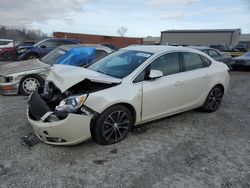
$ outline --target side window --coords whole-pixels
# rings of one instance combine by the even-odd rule
[[[210,66],[212,62],[207,58],[201,55],[200,57],[202,58],[203,62],[204,63],[206,67]]]
[[[56,42],[58,43],[58,46],[64,45],[77,44],[76,42],[72,41],[68,41],[64,40],[66,41],[60,41]]]
[[[137,83],[145,80],[145,76],[146,70],[145,68],[133,81],[133,83]]]
[[[203,68],[204,66],[203,62],[200,56],[200,55],[193,53],[185,52],[181,53],[183,54],[183,58],[185,66],[185,71],[187,71]]]
[[[162,71],[162,72],[164,76],[174,74],[179,72],[180,70],[179,56],[177,52],[173,52],[175,53],[170,53],[163,55],[162,56],[158,58],[150,64],[150,69],[153,70],[157,70]]]
[[[209,54],[208,55],[213,58],[217,58],[221,56],[217,51],[213,50],[209,50]]]
[[[59,44],[55,41],[47,41],[43,43],[39,46],[41,47],[42,46],[46,46],[47,48],[52,47],[57,47],[58,45]]]
[[[102,50],[96,50],[96,55],[95,59],[98,59],[107,55],[108,53],[106,51]]]

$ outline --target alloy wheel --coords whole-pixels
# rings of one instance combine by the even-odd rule
[[[220,105],[220,104],[222,100],[223,92],[219,87],[215,87],[211,92],[208,99],[208,104],[209,108],[213,111],[217,110]]]
[[[103,124],[103,132],[102,130],[103,136],[107,142],[111,143],[115,143],[125,138],[128,133],[130,126],[131,123],[127,113],[123,111],[116,111],[112,113],[105,119],[105,120]]]
[[[23,90],[27,93],[30,93],[36,90],[40,85],[39,81],[35,78],[30,78],[32,77],[28,78],[27,78],[23,81],[22,86]]]

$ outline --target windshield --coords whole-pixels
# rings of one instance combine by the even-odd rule
[[[136,51],[126,50],[127,51],[122,50],[113,53],[97,61],[89,66],[88,68],[95,71],[114,77],[119,78],[123,78],[127,76],[131,73],[144,62],[152,55],[152,53]]]
[[[41,44],[45,42],[47,39],[43,39],[45,40],[42,40],[34,44],[33,46],[37,47]]]
[[[42,58],[41,57],[41,61],[47,64],[52,65],[57,62],[57,60],[61,58],[67,51],[60,48],[57,48],[55,49],[46,55]]]
[[[12,42],[10,41],[0,41],[0,45],[6,45]]]

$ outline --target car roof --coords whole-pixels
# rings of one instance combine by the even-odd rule
[[[197,53],[197,50],[190,48],[179,46],[174,46],[158,45],[131,45],[133,46],[129,46],[121,49],[128,50],[133,50],[146,52],[151,53],[158,53],[158,54],[170,51],[181,51],[192,52]]]
[[[63,45],[58,48],[60,48],[66,50],[68,50],[72,48],[76,48],[87,47],[93,47],[99,49],[101,49],[109,53],[111,53],[113,50],[110,48],[109,47],[98,44],[72,44],[68,45]]]
[[[14,40],[8,39],[0,39],[0,41],[5,41],[12,42]]]
[[[209,47],[203,46],[187,46],[187,47],[198,50],[203,50],[214,49]]]

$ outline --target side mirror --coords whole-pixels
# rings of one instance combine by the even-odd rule
[[[149,77],[151,79],[155,79],[159,78],[163,76],[163,73],[161,71],[157,70],[150,70]]]
[[[44,45],[43,45],[42,45],[39,47],[44,49],[48,47]]]

